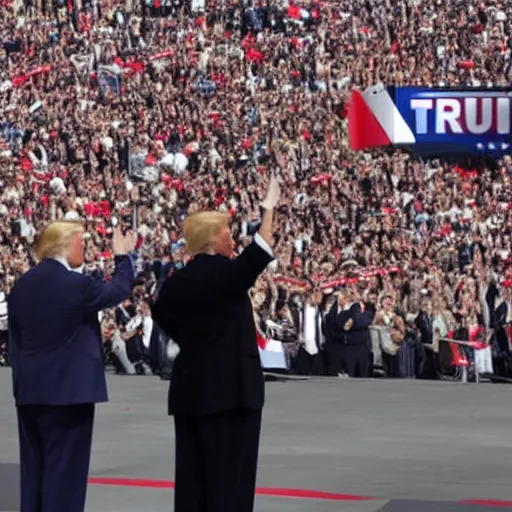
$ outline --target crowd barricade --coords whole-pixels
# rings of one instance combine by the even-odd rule
[[[453,359],[453,364],[460,369],[460,376],[461,382],[466,383],[469,381],[469,370],[472,366],[474,367],[475,379],[476,383],[480,382],[479,372],[477,371],[476,364],[477,357],[476,356],[477,351],[485,349],[488,345],[482,341],[456,340],[450,337],[446,337],[444,338],[440,338],[440,341],[444,341],[449,344]],[[473,363],[471,363],[467,357],[461,352],[460,347],[467,347],[473,351]]]

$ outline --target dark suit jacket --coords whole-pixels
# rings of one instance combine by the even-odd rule
[[[153,316],[157,323],[180,346],[180,352],[175,361],[171,378],[169,397],[169,414],[183,415],[190,414],[209,414],[226,411],[242,406],[257,409],[264,407],[264,384],[256,337],[252,306],[248,293],[259,275],[273,258],[253,241],[237,259],[202,254],[197,256],[184,268],[175,272],[167,279],[153,308]]]
[[[350,309],[350,317],[353,321],[353,324],[347,333],[347,345],[364,345],[371,346],[369,328],[375,318],[376,310],[374,305],[366,302],[364,311],[362,311],[359,303],[354,303]]]
[[[434,340],[434,334],[431,321],[427,313],[421,310],[415,320],[415,324],[420,332],[421,339],[421,343],[428,344],[432,344]]]
[[[350,310],[343,310],[338,313],[338,302],[335,300],[325,318],[324,327],[324,332],[327,344],[346,344],[346,332],[343,327],[350,317]]]
[[[375,315],[375,306],[371,304],[365,304],[365,311],[361,311],[360,303],[355,303],[348,309],[344,309],[338,313],[338,304],[335,302],[326,316],[326,328],[325,332],[328,342],[346,345],[361,345],[369,343],[369,327],[373,322]],[[349,330],[345,332],[344,325],[350,318],[354,322]]]
[[[12,369],[14,397],[17,405],[68,405],[108,401],[103,360],[103,351],[98,312],[117,305],[130,295],[134,279],[132,262],[128,256],[116,257],[116,271],[111,281],[107,283],[100,282],[91,277],[73,272],[56,260],[46,259],[27,272],[17,281],[9,297],[9,346]]]

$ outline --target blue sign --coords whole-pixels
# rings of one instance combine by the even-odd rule
[[[435,89],[404,87],[389,90],[399,112],[415,136],[415,150],[422,151],[487,154],[506,154],[511,152],[511,90],[479,89]]]
[[[450,88],[386,87],[382,83],[368,88],[365,92],[353,91],[349,112],[349,134],[351,147],[355,150],[389,145],[405,147],[421,154],[498,156],[511,153],[512,89]]]

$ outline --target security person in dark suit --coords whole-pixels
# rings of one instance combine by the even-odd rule
[[[370,335],[369,328],[373,321],[376,313],[375,306],[371,303],[366,303],[361,301],[352,304],[349,310],[349,318],[344,327],[346,334],[346,344],[343,348],[347,374],[351,377],[358,377],[369,378],[370,362],[369,357]]]
[[[153,308],[154,319],[179,346],[180,352],[174,363],[169,392],[169,414],[174,416],[176,441],[175,512],[252,512],[253,508],[262,410],[264,402],[264,382],[257,344],[252,305],[247,292],[272,259],[272,233],[273,211],[281,194],[276,179],[272,178],[267,197],[262,204],[265,211],[260,228],[253,241],[238,257],[233,258],[233,244],[226,214],[215,212],[196,213],[188,217],[184,225],[187,250],[194,258],[183,269],[175,271],[165,283]]]
[[[349,310],[346,306],[346,295],[342,290],[338,290],[335,295],[335,299],[332,304],[326,316],[324,325],[326,340],[326,347],[329,354],[329,374],[332,376],[339,376],[346,372],[346,366],[344,350],[346,343],[346,336],[345,325],[351,316]]]
[[[326,317],[326,334],[332,367],[331,373],[340,375],[344,373],[351,377],[369,377],[369,346],[370,340],[369,327],[372,323],[375,316],[375,307],[372,303],[356,302],[351,302],[355,295],[353,291],[349,290],[344,292],[338,292],[337,300],[333,304]]]
[[[135,248],[135,236],[131,233],[124,235],[118,230],[114,235],[113,248],[116,255],[116,271],[110,282],[104,283],[79,273],[84,260],[84,227],[79,221],[57,221],[50,224],[41,235],[35,251],[40,262],[17,281],[9,297],[9,345],[19,432],[21,491],[21,512],[84,512],[92,437],[95,403],[108,401],[107,394],[98,311],[118,305],[131,294],[134,278],[134,269],[129,254]]]

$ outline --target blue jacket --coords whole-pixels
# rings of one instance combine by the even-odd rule
[[[128,256],[116,257],[116,270],[111,282],[104,283],[87,276],[69,270],[57,260],[45,259],[21,277],[15,285],[9,296],[9,347],[12,370],[14,397],[17,405],[67,405],[103,402],[108,400],[105,375],[101,332],[97,312],[117,305],[130,296],[134,282],[133,264]]]

